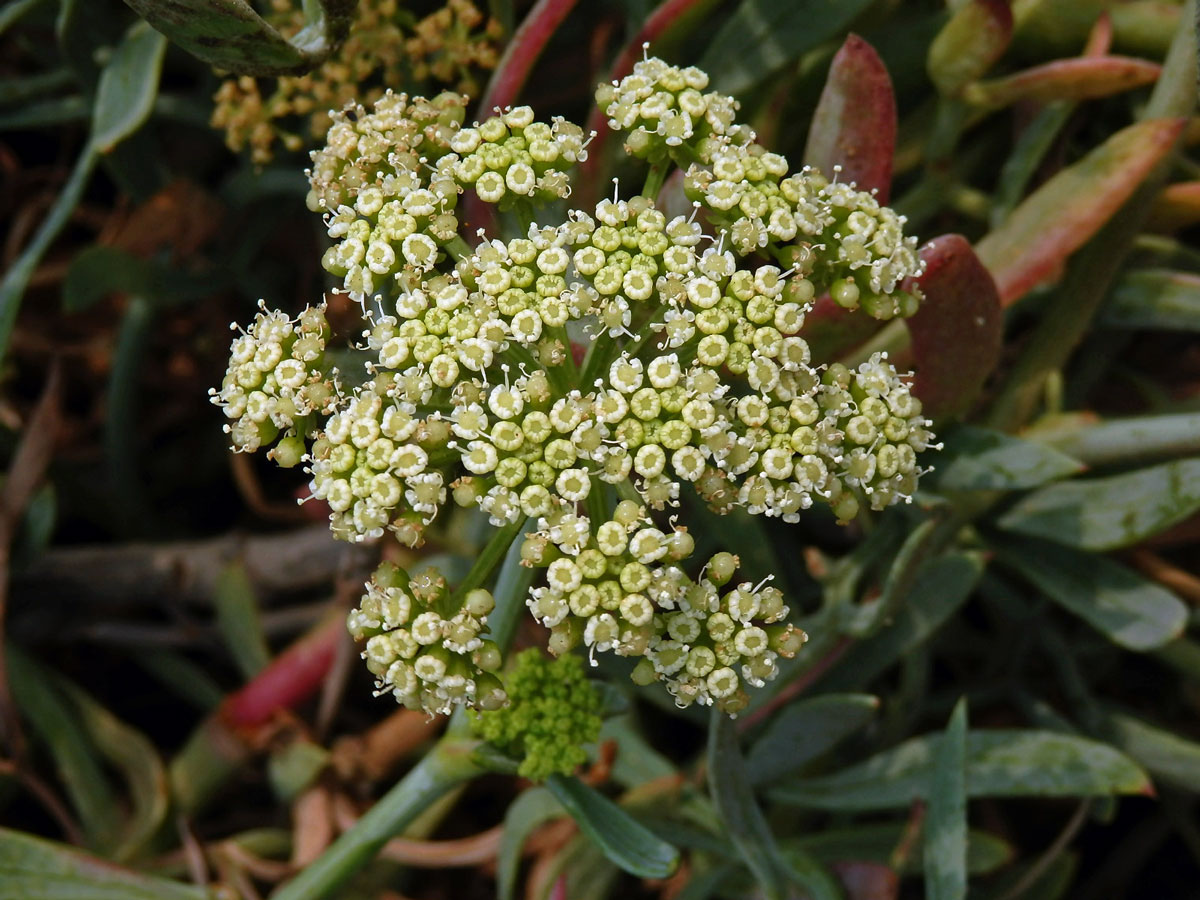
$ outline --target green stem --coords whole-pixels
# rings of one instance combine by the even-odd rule
[[[272,894],[272,900],[317,900],[330,896],[345,882],[369,863],[389,840],[398,834],[426,808],[459,784],[485,772],[473,758],[476,742],[459,740],[443,740],[421,759],[415,767],[329,848],[295,877]]]
[[[470,570],[455,590],[455,599],[460,600],[470,591],[483,585],[508,552],[509,548],[523,529],[526,520],[521,518],[500,528],[494,533],[476,559]]]
[[[459,235],[455,235],[452,239],[444,244],[446,251],[457,260],[462,260],[472,256],[474,252],[468,243]]]
[[[515,537],[507,551],[496,582],[494,593],[496,606],[488,618],[489,637],[503,652],[507,651],[525,607],[525,599],[540,570],[521,564],[522,535],[534,527],[534,520],[526,520],[522,527],[522,532]]]
[[[670,168],[666,161],[653,163],[650,167],[640,196],[653,200],[656,199],[665,181]]]

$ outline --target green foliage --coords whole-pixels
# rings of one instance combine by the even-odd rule
[[[570,774],[588,758],[582,746],[596,741],[602,722],[600,696],[586,676],[582,660],[576,656],[567,655],[551,660],[534,648],[517,654],[513,667],[503,678],[509,701],[506,707],[474,714],[472,727],[481,737],[520,762],[518,774],[535,781],[544,781],[553,773]]]

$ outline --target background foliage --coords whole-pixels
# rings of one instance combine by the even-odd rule
[[[328,1],[254,10],[241,0],[156,3],[113,0],[13,0],[0,10],[0,202],[6,227],[0,300],[5,478],[0,494],[0,552],[4,553],[0,879],[12,897],[310,897],[565,896],[957,898],[1191,896],[1200,866],[1200,655],[1195,542],[1200,534],[1200,253],[1193,10],[1188,4],[1142,0],[845,0],[492,2],[474,26],[420,30],[437,5]],[[323,102],[390,86],[419,92],[466,79],[488,87],[477,111],[517,100],[604,130],[590,100],[595,81],[627,72],[645,40],[664,58],[705,67],[718,89],[736,94],[764,144],[879,190],[922,236],[927,302],[918,317],[880,329],[821,301],[806,327],[809,342],[853,361],[883,347],[908,364],[946,442],[917,502],[844,530],[815,512],[796,526],[712,519],[711,532],[753,568],[776,573],[812,639],[793,665],[736,722],[672,708],[614,671],[610,715],[581,775],[533,786],[496,768],[460,728],[375,701],[342,624],[373,551],[334,545],[313,506],[295,507],[304,479],[228,453],[206,390],[221,379],[230,320],[247,321],[259,297],[295,311],[324,292],[319,223],[304,211],[303,164]],[[466,573],[485,531],[464,513],[426,547],[447,573]],[[585,200],[628,171],[602,133],[580,193]],[[361,54],[388,46],[388,61],[337,70],[340,40]],[[404,54],[370,36],[383,23],[405,36]],[[528,573],[510,564],[501,569],[498,596]]]

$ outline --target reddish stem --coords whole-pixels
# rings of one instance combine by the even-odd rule
[[[219,720],[238,732],[252,731],[271,721],[278,712],[298,706],[316,693],[332,666],[338,645],[345,639],[344,619],[340,611],[322,620],[315,628],[279,655],[245,686],[225,699],[216,715]]]
[[[533,67],[549,40],[574,6],[577,0],[539,0],[513,35],[496,69],[480,104],[481,114],[498,107],[509,105],[514,101],[524,86]]]

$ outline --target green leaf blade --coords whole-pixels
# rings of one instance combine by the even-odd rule
[[[156,98],[167,39],[142,21],[131,28],[100,75],[93,114],[91,142],[97,153],[106,154],[140,127],[149,116]]]
[[[1128,757],[1107,744],[1075,736],[1040,730],[1000,729],[968,732],[966,743],[967,797],[1033,796],[1054,797],[1101,796],[1150,793],[1152,787],[1144,771]],[[776,789],[770,796],[782,804],[841,811],[868,811],[907,808],[914,800],[927,799],[939,735],[914,738],[857,764],[827,776],[795,780]]]
[[[747,756],[746,765],[751,784],[763,785],[789,775],[834,747],[842,740],[865,726],[874,718],[880,707],[879,698],[868,694],[825,694],[799,701],[784,708],[772,721],[762,736],[754,744]]]
[[[938,490],[953,491],[998,490],[1003,491],[1024,490],[1079,473],[1084,469],[1083,464],[1057,449],[1032,441],[1011,436],[998,431],[972,426],[959,425],[943,436],[944,449],[937,456],[936,467],[929,480]]]
[[[1048,486],[1021,500],[999,519],[1000,526],[1010,531],[1086,550],[1102,551],[1131,546],[1166,529],[1200,510],[1200,458],[1175,461],[1108,478],[1078,480]]]
[[[143,875],[87,855],[65,846],[0,827],[0,882],[4,887],[4,896],[13,900],[212,900],[216,896],[207,889]]]
[[[824,0],[744,0],[716,36],[698,66],[710,74],[713,87],[726,93],[739,94],[844,30],[862,12],[870,5],[870,0],[840,0],[836,4]]]
[[[1007,542],[998,545],[1002,560],[1036,586],[1048,597],[1084,620],[1115,643],[1130,650],[1141,652],[1161,647],[1182,635],[1187,620],[1187,609],[1181,601],[1168,591],[1125,567],[1104,557],[1031,541]]]
[[[923,848],[927,900],[964,900],[967,889],[967,789],[966,756],[967,711],[965,698],[957,703],[947,727],[934,752],[934,768],[931,779],[928,811],[925,825],[926,835]]]
[[[664,878],[673,873],[679,862],[679,853],[674,847],[659,838],[610,800],[574,777],[552,775],[546,782],[546,786],[566,811],[614,864],[635,876],[649,878]]]

